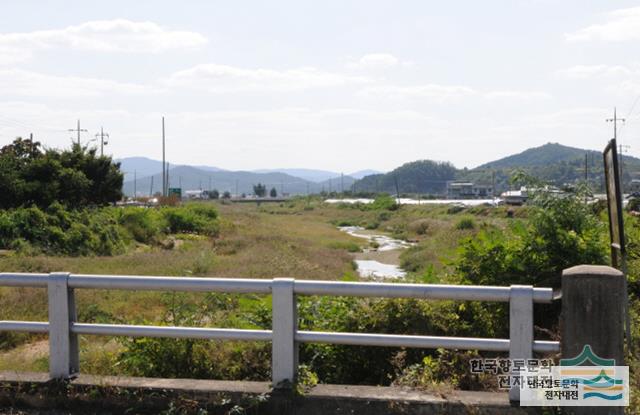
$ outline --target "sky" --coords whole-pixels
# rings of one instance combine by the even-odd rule
[[[266,168],[313,168],[347,172],[363,169],[390,170],[408,161],[427,159],[452,162],[456,167],[471,167],[549,142],[600,150],[613,135],[613,126],[604,119],[612,117],[614,106],[627,121],[619,127],[619,140],[629,146],[627,154],[640,155],[640,5],[631,1],[553,1],[549,0],[475,1],[350,1],[346,0],[244,1],[46,1],[4,1],[0,18],[0,146],[29,133],[49,148],[69,147],[78,118],[81,122],[83,144],[92,145],[101,127],[111,136],[104,152],[117,158],[139,156],[161,159],[161,117],[165,116],[168,160],[177,164],[211,165],[236,171]]]

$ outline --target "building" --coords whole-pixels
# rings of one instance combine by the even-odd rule
[[[446,189],[448,199],[463,199],[484,198],[493,197],[494,193],[492,185],[482,185],[471,182],[455,181],[448,181]]]

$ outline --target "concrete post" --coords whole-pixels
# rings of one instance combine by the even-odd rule
[[[291,387],[295,381],[298,367],[298,348],[294,338],[297,331],[297,310],[296,301],[294,293],[294,279],[281,278],[273,280],[272,291],[272,329],[273,333],[272,346],[272,379],[273,387],[281,389]]]
[[[615,359],[616,366],[624,366],[624,301],[627,294],[625,287],[625,276],[619,270],[606,266],[580,265],[564,270],[562,276],[561,351],[564,359],[577,357],[582,351],[585,345],[590,345],[594,353],[598,356],[605,359]],[[581,414],[623,414],[623,407],[580,407],[571,409],[570,413]]]
[[[49,324],[49,342],[50,352],[49,361],[51,378],[60,379],[68,379],[73,374],[78,372],[79,366],[79,351],[78,336],[70,332],[70,324],[76,320],[76,310],[73,290],[68,288],[68,281],[69,273],[50,273],[48,281],[48,302]]]

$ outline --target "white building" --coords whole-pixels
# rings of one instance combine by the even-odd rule
[[[472,182],[452,181],[447,181],[447,199],[461,199],[480,198],[493,197],[494,194],[492,185],[480,185]]]

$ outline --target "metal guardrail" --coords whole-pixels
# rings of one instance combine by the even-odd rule
[[[460,349],[508,352],[511,359],[530,359],[534,352],[556,352],[560,350],[559,342],[533,340],[533,304],[553,302],[553,289],[519,285],[505,287],[356,282],[315,281],[287,279],[272,280],[90,275],[59,273],[44,274],[0,273],[0,286],[47,288],[49,322],[0,321],[0,331],[13,331],[49,333],[50,353],[50,376],[56,378],[68,378],[79,371],[78,335],[95,335],[261,341],[272,341],[272,379],[274,387],[293,383],[297,372],[298,343],[322,343],[371,346]],[[345,296],[397,298],[410,298],[434,300],[481,301],[510,302],[510,339],[475,338],[305,331],[298,330],[296,295]],[[102,289],[179,291],[272,294],[272,330],[257,330],[100,324],[77,323],[74,289]],[[517,399],[518,390],[511,390],[511,398]]]

